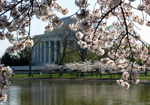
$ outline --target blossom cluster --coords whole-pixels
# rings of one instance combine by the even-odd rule
[[[57,0],[49,0],[39,1],[33,0],[29,1],[23,0],[17,1],[11,0],[13,1],[8,1],[0,0],[0,40],[3,40],[7,38],[10,43],[14,45],[12,46],[10,46],[6,51],[11,54],[16,53],[14,52],[22,50],[27,46],[32,47],[33,45],[33,41],[29,40],[30,33],[30,29],[31,21],[32,17],[35,16],[45,22],[49,22],[45,29],[50,31],[54,29],[52,28],[59,27],[63,24],[63,21],[60,19],[58,17],[54,12],[55,11],[61,12],[64,16],[65,15],[68,13],[68,9],[67,8],[63,8],[55,1]],[[23,37],[23,36],[27,37],[25,42],[24,40],[19,41],[17,40],[19,36],[19,38]],[[14,32],[18,33],[15,36]],[[25,30],[27,30],[28,28],[29,32]],[[17,38],[16,40],[16,36]],[[27,35],[29,36],[26,36]]]
[[[130,68],[125,69],[121,71],[118,71],[118,67],[117,69],[116,66],[114,62],[108,58],[103,58],[105,59],[101,59],[101,61],[96,61],[93,63],[91,63],[91,61],[82,62],[78,62],[70,63],[65,64],[66,68],[70,70],[71,71],[75,70],[83,72],[89,72],[97,70],[95,69],[99,70],[104,73],[107,71],[105,70],[109,70],[111,74],[112,73],[118,73],[118,72],[122,73],[122,79],[118,80],[117,79],[117,84],[121,85],[124,88],[129,89],[130,85],[128,82],[128,81],[132,80],[131,82],[134,84],[138,84],[139,82],[139,78],[138,80],[139,73],[141,73],[144,71],[140,70],[135,70],[135,68],[132,72],[133,73],[128,73],[132,71],[130,71]],[[134,63],[134,69],[136,65]],[[141,65],[140,68],[142,67]],[[112,63],[114,64],[111,64]]]
[[[66,68],[70,70],[71,71],[75,70],[79,71],[84,72],[92,71],[93,69],[92,68],[91,61],[87,61],[83,62],[79,62],[69,63],[65,64]]]
[[[61,66],[54,64],[47,64],[45,65],[43,70],[46,71],[44,70],[51,71],[56,70],[61,68]]]
[[[5,102],[7,99],[7,95],[4,93],[2,93],[4,89],[5,90],[9,90],[11,85],[11,84],[7,79],[12,76],[13,71],[11,69],[9,66],[5,67],[3,66],[5,65],[0,65],[0,91],[1,89],[0,94],[0,102]]]
[[[76,36],[78,40],[78,42],[77,42],[81,48],[86,49],[95,53],[98,55],[105,55],[103,54],[108,53],[108,58],[102,58],[100,62],[108,66],[110,71],[113,72],[122,72],[123,76],[123,79],[127,81],[128,76],[130,75],[131,77],[132,83],[136,84],[140,81],[137,77],[139,71],[144,72],[146,68],[150,70],[150,58],[148,44],[144,42],[141,38],[141,35],[136,32],[135,29],[137,28],[136,24],[141,25],[146,24],[144,25],[150,26],[150,20],[148,20],[148,18],[150,14],[149,10],[150,4],[149,0],[142,0],[137,7],[132,6],[134,5],[135,0],[97,0],[96,5],[92,11],[91,12],[88,8],[88,4],[86,0],[80,0],[78,1],[76,0],[75,4],[80,8],[80,10],[76,15],[76,16],[78,20],[77,22],[69,25],[70,29],[74,31],[76,31]],[[114,21],[112,21],[112,24],[109,28],[108,26],[110,18],[114,18]],[[134,11],[139,11],[143,14],[140,16],[134,13]],[[136,61],[138,60],[141,59],[142,66],[137,63]],[[123,82],[124,86],[128,85],[128,83],[127,82]],[[105,52],[105,49],[108,49],[108,51],[109,52]],[[129,73],[128,75],[126,74]]]
[[[35,0],[9,0],[11,1],[4,0],[0,0],[0,40],[4,40],[7,39],[12,45],[6,49],[6,52],[10,54],[15,54],[15,53],[25,49],[27,47],[32,47],[34,44],[33,40],[31,40],[30,34],[31,28],[31,24],[33,16],[34,16],[41,20],[45,22],[48,22],[48,25],[44,28],[47,30],[51,31],[54,29],[52,28],[60,27],[63,23],[63,21],[54,13],[55,11],[60,12],[64,15],[65,15],[68,13],[68,9],[66,8],[61,8],[63,7],[59,5],[56,0],[43,0],[39,1]],[[1,83],[0,84],[0,88],[5,89],[9,88],[10,86],[10,82],[6,81],[6,78],[12,75],[10,74],[12,73],[9,67],[2,67],[0,70],[1,70],[0,74],[1,78],[0,79]],[[6,101],[8,95],[0,93],[0,102],[5,101]]]
[[[66,68],[70,70],[71,71],[75,70],[85,72],[96,71],[94,70],[99,69],[103,72],[105,72],[106,69],[110,69],[112,67],[108,67],[110,66],[104,64],[100,61],[96,61],[93,63],[90,62],[92,61],[84,61],[86,62],[81,62],[67,63],[65,64]]]
[[[2,94],[0,97],[0,102],[5,102],[7,99],[7,95],[6,94]]]
[[[121,85],[123,88],[129,89],[130,85],[127,81],[128,81],[130,76],[131,76],[132,81],[130,81],[134,84],[138,84],[139,82],[138,75],[139,77],[139,72],[135,70],[131,72],[133,73],[129,74],[129,72],[125,71],[124,73],[123,71],[122,78],[123,79],[117,80],[117,84]]]
[[[13,54],[20,51],[25,49],[27,47],[32,47],[34,44],[33,40],[31,40],[27,39],[29,40],[22,39],[24,40],[16,41],[13,45],[13,46],[8,47],[6,50],[7,53],[12,54]]]
[[[117,80],[117,84],[122,86],[124,88],[129,89],[130,85],[128,82],[124,82],[121,78],[120,80]]]

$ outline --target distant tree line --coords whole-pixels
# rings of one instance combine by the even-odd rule
[[[6,66],[18,66],[29,65],[28,59],[24,54],[22,50],[21,52],[16,54],[17,55],[10,55],[7,53],[6,53],[2,56],[1,63],[5,65]]]

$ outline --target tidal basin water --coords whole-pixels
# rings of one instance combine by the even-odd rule
[[[53,80],[55,81],[49,80],[29,80],[24,81],[20,80],[22,81],[12,81],[12,85],[11,89],[7,92],[8,96],[8,98],[6,102],[5,103],[1,103],[0,105],[150,105],[150,84],[145,84],[131,85],[130,89],[129,90],[121,88],[121,87],[116,84],[116,82],[109,81],[63,81]]]

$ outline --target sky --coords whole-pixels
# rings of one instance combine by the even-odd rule
[[[33,17],[31,27],[31,35],[36,35],[43,34],[45,30],[45,26],[49,23],[43,22],[35,17]],[[75,6],[74,1],[76,0],[57,0],[57,1],[62,7],[67,8],[69,9],[69,13],[66,15],[65,16],[60,13],[58,13],[56,14],[60,17],[66,17],[71,15],[75,13],[78,9],[79,8]],[[141,37],[145,42],[150,43],[150,27],[144,26],[146,25],[140,26],[139,25],[137,26],[141,29],[140,30],[136,30],[140,35],[141,33]],[[2,40],[4,41],[0,41],[0,46],[1,44],[0,51],[0,58],[3,55],[7,47],[11,46],[11,44],[7,41],[9,40]],[[98,0],[88,0],[89,4],[90,2],[89,8],[92,9],[93,9],[93,7],[95,3]],[[135,12],[135,14],[140,14],[137,12]],[[135,4],[136,6],[136,3]]]

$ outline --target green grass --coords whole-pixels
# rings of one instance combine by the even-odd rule
[[[95,74],[94,72],[92,77],[90,73],[88,74],[89,73],[84,73],[85,76],[84,77],[80,77],[80,73],[78,73],[78,77],[77,78],[77,73],[72,73],[72,76],[71,73],[63,73],[63,76],[60,76],[60,78],[58,73],[54,74],[42,74],[41,78],[39,74],[34,74],[33,78],[32,76],[28,76],[28,74],[16,74],[12,77],[8,79],[38,79],[42,78],[41,79],[45,78],[46,79],[51,79],[49,78],[54,79],[117,79],[122,77],[122,76],[117,74],[113,75],[106,74],[102,74],[100,78],[100,75],[97,76],[96,73]],[[150,73],[148,73],[146,78],[145,74],[140,74],[139,79],[142,80],[149,80],[150,82]]]

